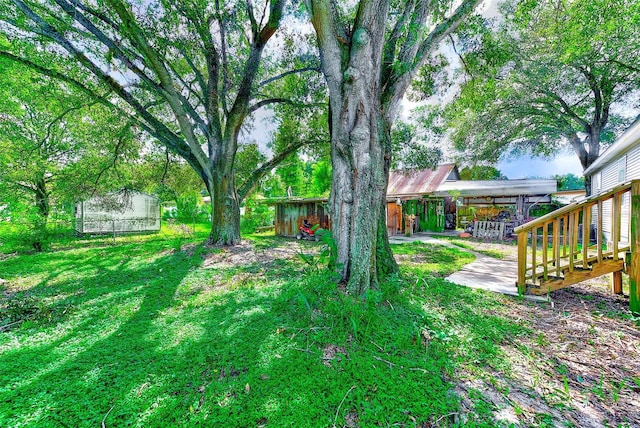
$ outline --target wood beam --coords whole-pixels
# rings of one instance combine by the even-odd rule
[[[616,261],[612,260],[606,260],[599,264],[593,266],[593,269],[585,270],[575,270],[571,273],[566,273],[564,278],[557,278],[542,282],[540,287],[530,287],[528,290],[530,294],[543,295],[549,292],[564,288],[583,281],[601,276],[610,273],[624,270],[624,261],[620,259]]]

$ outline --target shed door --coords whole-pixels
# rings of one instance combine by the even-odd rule
[[[426,221],[426,230],[436,232],[444,232],[444,200],[427,200]]]
[[[393,202],[387,204],[387,229],[389,235],[396,235],[398,231],[402,226],[402,210],[401,206]]]

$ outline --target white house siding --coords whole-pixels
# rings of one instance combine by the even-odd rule
[[[609,165],[600,173],[600,179],[601,191],[614,187],[617,183],[617,166]],[[611,232],[612,218],[611,220],[612,212],[612,203],[610,200],[603,203],[603,217],[602,221],[605,238],[605,242],[609,241],[611,237]],[[597,221],[597,216],[593,219]]]
[[[608,164],[602,171],[602,190],[611,189],[619,183],[618,178],[618,161]]]
[[[592,174],[593,186],[594,193],[606,191],[623,182],[636,179],[640,179],[640,138],[632,149],[609,160],[599,171]],[[625,194],[622,201],[621,232],[621,242],[628,242],[630,234],[630,194]],[[612,201],[606,201],[603,206],[603,232],[607,242],[611,240],[612,210]],[[597,211],[594,211],[594,222],[597,221]]]
[[[627,159],[627,155],[623,155],[608,164],[600,173],[594,175],[600,177],[601,183],[600,192],[608,190],[629,179],[629,172]],[[620,238],[621,242],[628,242],[630,230],[629,214],[630,204],[629,196],[627,193],[622,200],[622,208]],[[611,241],[612,221],[612,200],[603,202],[603,233],[605,236],[605,242]],[[594,213],[593,220],[597,222],[597,208],[594,207]],[[621,164],[625,167],[621,175]],[[640,174],[636,177],[640,179]]]
[[[640,146],[638,146],[627,154],[627,179],[640,178]]]

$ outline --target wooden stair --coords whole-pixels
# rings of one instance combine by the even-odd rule
[[[621,273],[630,274],[630,305],[633,311],[640,312],[640,179],[619,185],[608,191],[569,205],[516,228],[514,232],[518,234],[518,276],[517,285],[519,293],[541,295],[590,279],[613,273],[612,291],[621,295],[622,291]],[[607,242],[604,242],[604,215],[608,216]],[[592,228],[595,232],[595,238],[592,242]],[[623,224],[625,233],[621,233]],[[631,202],[623,204],[623,200]]]
[[[567,287],[586,280],[599,277],[603,275],[615,272],[622,272],[625,268],[624,259],[615,260],[611,259],[606,259],[601,262],[595,262],[589,263],[584,267],[579,265],[574,267],[573,271],[570,273],[568,266],[561,267],[560,275],[552,274],[548,274],[546,277],[542,276],[534,283],[527,283],[527,293],[538,295],[543,295],[556,290]]]

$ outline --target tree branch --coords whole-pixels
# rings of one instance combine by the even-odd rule
[[[161,82],[162,94],[173,112],[175,116],[186,143],[189,147],[190,154],[195,157],[202,167],[208,165],[208,159],[203,151],[191,125],[188,119],[188,111],[193,109],[175,89],[173,80],[163,60],[152,47],[146,38],[144,33],[127,7],[121,0],[105,0],[112,6],[122,22],[123,29],[129,37],[129,40],[140,49],[145,59],[149,62],[151,67],[155,72]]]
[[[249,17],[251,25],[252,34],[254,34],[254,35],[258,33],[258,24],[256,21],[251,0],[246,0],[246,5],[247,13]]]
[[[392,67],[395,61],[396,50],[397,44],[402,35],[402,30],[415,9],[416,0],[411,0],[405,7],[403,13],[397,21],[385,45],[383,53],[383,64],[382,81],[384,87],[384,82],[387,82],[390,77],[392,71]]]
[[[413,76],[416,72],[425,62],[431,53],[445,37],[457,29],[467,15],[471,13],[482,0],[463,0],[453,14],[437,25],[421,43],[417,49],[402,49],[406,52],[403,55],[404,63],[408,65],[406,69],[397,74],[391,74],[388,82],[385,82],[383,97],[382,96],[388,121],[392,121],[397,113],[397,106],[404,95],[411,82]]]
[[[281,79],[289,75],[306,72],[306,71],[310,71],[321,72],[321,67],[317,66],[311,66],[298,69],[290,70],[268,79],[264,80],[258,84],[258,87],[262,87],[277,80]]]
[[[202,97],[198,97],[201,102],[206,106],[207,86],[204,77],[189,55],[186,52],[183,47],[176,46],[176,48],[185,60],[193,72],[197,80],[200,87],[201,93],[206,98],[202,100]]]
[[[268,161],[264,163],[252,173],[240,187],[237,193],[240,200],[244,200],[249,193],[254,189],[260,179],[280,163],[291,154],[300,148],[305,145],[318,144],[323,142],[318,140],[313,141],[309,140],[304,140],[302,141],[297,141],[284,148],[282,151],[275,155]]]
[[[68,83],[84,92],[92,98],[96,99],[103,104],[111,107],[114,105],[107,100],[105,96],[100,95],[96,92],[79,81],[68,76],[60,73],[52,69],[46,68],[27,59],[19,57],[9,52],[4,51],[0,51],[0,58],[5,58],[15,62],[21,64],[42,74],[63,82]]]
[[[290,99],[282,98],[272,98],[268,99],[262,100],[250,106],[249,105],[248,112],[249,114],[254,112],[259,109],[267,105],[277,103],[283,103],[294,104]]]
[[[588,128],[590,124],[575,113],[571,107],[560,96],[553,92],[548,90],[544,90],[544,93],[549,96],[560,104],[566,115],[570,116],[572,118],[586,129]]]
[[[77,8],[90,14],[111,27],[116,31],[120,31],[120,27],[106,15],[88,6],[77,0],[67,0],[71,3]]]
[[[634,66],[620,61],[615,59],[608,59],[608,61],[628,70],[636,73],[640,73],[640,68]]]
[[[153,88],[157,90],[158,86],[156,82],[141,69],[128,57],[119,44],[110,38],[74,7],[70,2],[72,0],[54,0],[62,9],[65,13],[73,19],[95,37],[101,43],[111,51],[130,70],[143,81]],[[137,57],[135,59],[142,62],[143,58]]]
[[[126,102],[134,108],[146,122],[134,119],[141,127],[181,156],[198,172],[198,168],[202,169],[182,140],[161,122],[152,115],[121,85],[81,52],[68,40],[33,11],[21,0],[13,0],[16,4],[34,24],[38,26],[46,37],[52,39],[68,52],[101,81],[106,84]],[[104,97],[99,95],[78,81],[70,77],[9,53],[0,51],[0,55],[30,67],[39,72],[72,84],[92,96],[97,98],[106,105],[114,107],[114,105]],[[120,111],[130,117],[122,108],[115,106]]]
[[[37,190],[35,186],[34,186],[30,183],[24,183],[19,181],[7,180],[5,179],[8,184],[16,186],[24,190],[35,193]]]
[[[220,43],[222,71],[222,81],[220,98],[223,110],[228,116],[229,110],[227,103],[228,89],[229,91],[230,84],[227,78],[229,74],[229,66],[227,49],[225,21],[222,19],[221,14],[220,1],[216,0],[216,14],[215,19],[217,20],[220,31],[220,37],[221,41]],[[216,74],[219,74],[220,59],[215,54],[216,66]],[[217,92],[218,78],[213,82],[210,81],[210,85],[214,84]],[[213,41],[210,43],[214,46]]]
[[[282,17],[285,0],[271,0],[269,18],[267,22],[260,32],[257,39],[251,47],[251,51],[245,64],[243,77],[238,89],[235,100],[228,115],[224,138],[228,141],[235,141],[241,126],[249,111],[249,103],[251,99],[252,88],[258,72],[262,53],[266,44],[279,26]],[[235,146],[231,149],[235,150]]]
[[[40,140],[39,144],[42,144],[50,138],[51,134],[52,127],[58,122],[62,120],[65,116],[73,111],[79,110],[85,107],[89,107],[96,104],[98,102],[97,101],[84,105],[73,106],[67,109],[60,114],[49,122],[46,128],[45,136]]]
[[[460,54],[457,49],[455,41],[452,34],[449,34],[448,37],[451,42],[454,53],[456,54],[462,63],[467,75],[471,76],[471,78],[473,78],[473,74],[466,61],[463,55]]]

